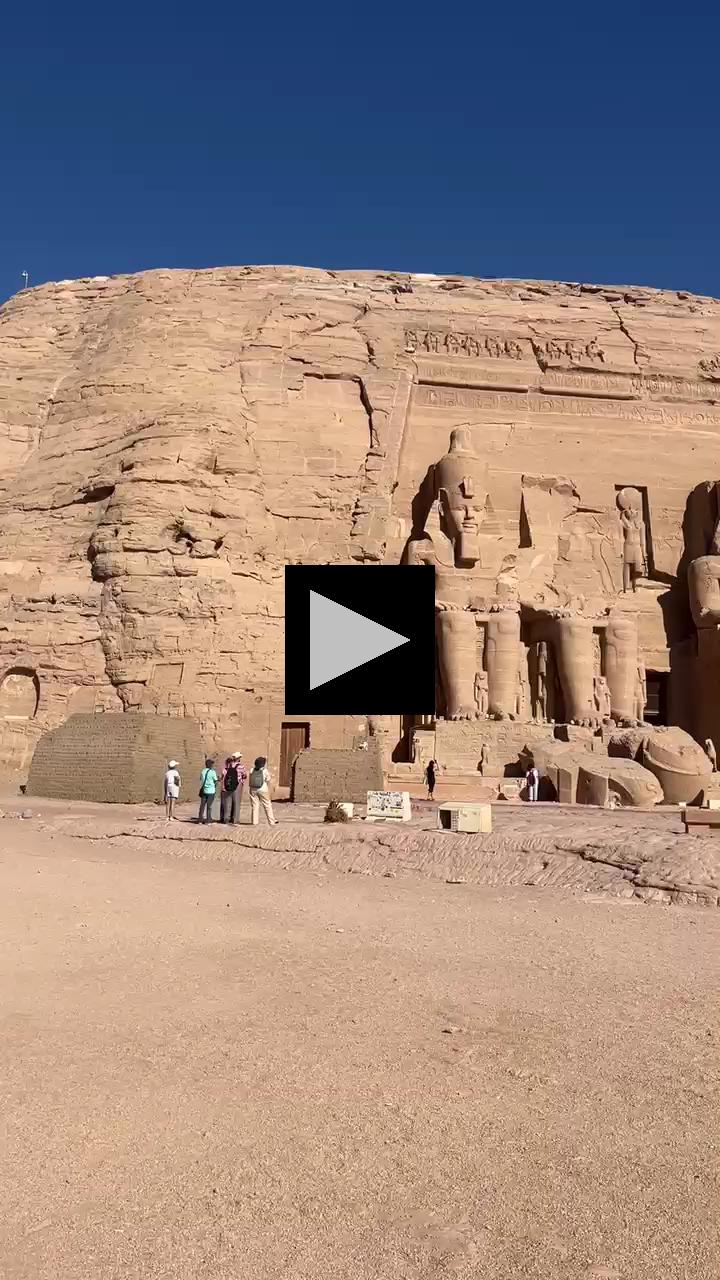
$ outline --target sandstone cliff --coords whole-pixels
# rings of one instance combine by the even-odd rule
[[[683,552],[682,518],[689,490],[716,473],[720,424],[720,304],[713,299],[650,290],[278,268],[241,268],[204,271],[165,271],[51,284],[18,294],[0,310],[0,761],[25,762],[39,733],[75,711],[150,709],[197,716],[210,736],[235,732],[247,753],[271,744],[281,710],[282,568],[287,561],[398,561],[413,527],[413,505],[429,465],[444,453],[451,427],[468,423],[490,467],[491,518],[486,528],[486,573],[561,603],[620,589],[616,492],[623,484],[641,486],[651,515],[651,579],[639,603],[647,662],[666,670],[670,646],[661,598],[673,581]],[[547,477],[559,477],[556,505],[546,503]],[[337,746],[353,729],[346,723],[324,739]]]

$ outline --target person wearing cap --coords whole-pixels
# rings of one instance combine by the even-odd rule
[[[242,761],[242,753],[236,752],[227,758],[222,772],[221,795],[221,822],[234,824],[239,822],[240,805],[244,783],[247,779],[247,770]]]
[[[164,799],[166,814],[166,820],[171,820],[174,816],[174,809],[175,801],[179,798],[181,781],[179,770],[178,762],[174,760],[170,760],[164,778]]]

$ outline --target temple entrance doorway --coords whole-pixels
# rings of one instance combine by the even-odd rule
[[[655,727],[668,725],[668,695],[669,673],[647,670],[646,672],[647,700],[644,715],[645,721]]]
[[[306,722],[283,722],[281,729],[280,757],[278,782],[280,787],[290,787],[292,779],[292,765],[298,753],[304,750],[309,746],[310,734],[310,725]]]

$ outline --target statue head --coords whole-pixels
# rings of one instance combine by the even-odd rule
[[[460,427],[452,430],[448,452],[435,467],[435,490],[438,503],[441,529],[453,544],[455,564],[459,567],[472,567],[480,558],[478,534],[485,512],[488,490],[487,467],[478,456],[473,447],[470,427]]]
[[[463,452],[472,454],[476,456],[473,446],[471,429],[466,426],[454,429],[450,434],[449,453],[456,453]]]

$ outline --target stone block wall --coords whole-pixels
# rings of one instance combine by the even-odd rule
[[[526,724],[509,721],[496,722],[484,720],[475,722],[461,721],[437,721],[435,737],[435,757],[442,768],[448,771],[477,771],[483,744],[487,747],[489,757],[486,771],[488,775],[502,776],[507,773],[520,772],[520,754],[526,745],[555,741],[555,727],[551,725]]]
[[[374,750],[315,750],[311,748],[299,754],[295,764],[293,782],[293,799],[297,802],[328,802],[332,799],[357,803],[365,803],[367,790],[381,790],[383,786],[383,775],[379,754]]]
[[[124,803],[151,802],[162,798],[163,777],[169,759],[178,760],[182,781],[181,799],[191,799],[197,794],[203,759],[203,750],[199,724],[189,718],[130,714],[73,715],[57,728],[43,735],[34,751],[26,794],[71,800]]]

